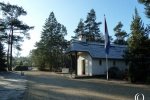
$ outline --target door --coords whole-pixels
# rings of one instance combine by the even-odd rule
[[[82,60],[82,74],[85,75],[85,60]]]

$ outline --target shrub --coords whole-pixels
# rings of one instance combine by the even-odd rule
[[[13,69],[16,71],[27,71],[28,70],[28,66],[17,66]]]
[[[123,74],[120,70],[119,68],[115,67],[111,67],[111,69],[110,67],[108,72],[109,74],[109,78],[118,79],[122,79],[123,78]]]

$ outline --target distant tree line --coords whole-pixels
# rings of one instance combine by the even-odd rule
[[[14,57],[13,60],[14,58],[13,62],[13,66],[17,67],[18,66],[25,66],[32,67],[31,57],[30,56],[28,57]]]

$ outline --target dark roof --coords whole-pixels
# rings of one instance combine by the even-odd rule
[[[88,52],[91,56],[93,58],[106,58],[105,47],[104,49],[104,44],[102,44],[94,42],[85,42],[79,41],[75,40],[77,41],[72,41],[68,49],[67,48],[67,53],[72,52],[78,51],[79,52]],[[122,54],[123,56],[124,51],[126,48],[126,46],[118,45],[111,45],[109,51],[109,53],[108,58],[111,59],[123,59],[123,58]]]

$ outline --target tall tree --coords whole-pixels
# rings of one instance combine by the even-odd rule
[[[91,9],[87,16],[87,17],[84,23],[85,23],[84,31],[86,35],[87,39],[87,41],[97,41],[104,42],[104,40],[99,28],[99,24],[100,26],[101,22],[96,22],[96,14],[94,10],[95,9]]]
[[[77,39],[78,37],[78,36],[82,34],[83,36],[85,34],[84,29],[84,24],[83,19],[80,19],[80,20],[77,27],[74,32],[75,34],[76,35],[72,38]]]
[[[133,16],[133,20],[131,24],[131,35],[128,40],[128,48],[125,52],[125,58],[126,60],[129,64],[129,74],[132,82],[141,81],[145,81],[147,77],[148,79],[150,68],[150,51],[149,53],[150,49],[150,40],[148,38],[149,29],[148,31],[147,28],[144,28],[144,25],[137,11],[137,9],[135,9],[135,15]]]
[[[145,5],[145,13],[149,19],[150,17],[150,0],[138,0],[138,2]]]
[[[7,39],[8,47],[7,56],[8,60],[7,58],[8,68],[10,70],[12,70],[12,48],[15,43],[15,47],[19,50],[21,50],[20,46],[19,41],[23,41],[23,37],[26,36],[28,38],[29,38],[29,34],[28,31],[34,27],[27,26],[29,25],[23,23],[23,22],[19,20],[19,17],[22,16],[26,15],[27,13],[23,8],[16,5],[12,5],[8,3],[9,4],[1,3],[0,1],[0,8],[3,14],[3,19],[5,22],[6,29],[8,34],[7,35]],[[17,33],[22,33],[18,35],[19,34],[14,34]]]
[[[53,12],[51,12],[48,18],[48,20],[47,18],[44,27],[43,25],[43,30],[41,36],[41,40],[38,42],[36,44],[37,49],[36,49],[32,52],[35,59],[35,57],[39,58],[35,60],[39,60],[39,62],[40,62],[38,66],[41,68],[49,67],[50,71],[51,70],[55,67],[59,67],[62,63],[61,58],[63,55],[63,50],[66,49],[66,43],[67,43],[65,39],[64,38],[64,37],[67,33],[66,27],[63,25],[57,22],[57,21]]]
[[[127,34],[123,29],[122,31],[123,24],[120,22],[119,22],[114,29],[115,34],[116,38],[114,41],[115,44],[124,45],[126,44],[125,38],[127,35]]]

